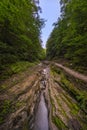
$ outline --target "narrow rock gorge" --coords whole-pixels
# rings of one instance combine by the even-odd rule
[[[29,69],[26,73],[22,75],[18,78],[13,77],[9,80],[4,83],[8,86],[5,90],[4,90],[0,92],[0,109],[1,113],[0,116],[0,120],[2,120],[2,122],[0,125],[0,130],[87,130],[87,82],[84,80],[73,75],[67,71],[66,70],[66,69],[62,67],[57,65],[57,63],[53,63],[49,62],[46,61],[37,65],[31,69]],[[85,79],[87,78],[85,75]]]

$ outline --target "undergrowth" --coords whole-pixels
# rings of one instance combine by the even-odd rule
[[[68,128],[67,127],[59,117],[56,116],[52,118],[52,119],[54,123],[57,127],[58,128],[60,129],[58,130],[68,130]]]
[[[21,72],[26,70],[28,68],[33,66],[37,64],[39,62],[33,62],[33,63],[26,61],[22,61],[20,62],[16,62],[16,63],[4,66],[3,72],[1,73],[0,77],[0,81],[2,81],[8,78],[13,75]]]
[[[3,101],[5,102],[1,103],[0,108],[0,124],[4,122],[5,117],[8,115],[11,110],[11,101],[9,100],[5,100]]]
[[[55,75],[55,73],[59,75],[59,73],[61,78],[60,82],[58,82],[61,86],[61,88],[62,86],[64,90],[65,89],[78,103],[79,107],[85,111],[87,114],[87,91],[78,89],[68,78],[69,78],[69,75],[67,79],[67,76],[58,68],[55,67],[55,66],[51,68],[54,75]]]

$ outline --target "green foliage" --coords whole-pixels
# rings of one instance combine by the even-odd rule
[[[43,48],[42,52],[39,56],[40,61],[41,60],[45,60],[46,58],[46,49]]]
[[[33,62],[23,61],[19,61],[21,62],[18,62],[11,64],[7,66],[6,65],[6,69],[5,67],[3,71],[2,70],[1,79],[0,80],[4,80],[8,78],[14,74],[20,73],[20,72],[24,71],[30,67],[32,67],[38,63],[39,62],[35,62],[31,63]],[[4,87],[3,85],[2,87],[1,85],[0,90],[4,90],[3,86]]]
[[[55,73],[60,74],[61,74],[61,69],[57,68],[56,67],[52,65],[51,67],[53,74],[57,74]]]
[[[66,126],[59,117],[55,116],[57,117],[53,117],[53,121],[57,127],[61,130],[64,130],[62,129],[67,130],[69,129],[66,127]]]
[[[63,0],[63,1],[61,0],[61,16],[55,24],[54,28],[47,42],[47,56],[49,59],[53,59],[64,58],[69,60],[73,62],[72,63],[78,66],[80,64],[82,66],[86,66],[87,64],[87,31],[87,14],[86,16],[87,10],[87,4],[86,0],[83,1],[83,2],[80,0],[71,0],[73,1]]]
[[[0,124],[3,123],[4,119],[5,118],[8,113],[9,115],[9,113],[11,110],[10,106],[11,108],[11,104],[10,100],[6,100],[1,104],[0,109]]]
[[[70,105],[70,104],[68,105],[72,108],[74,108],[72,112],[74,115],[78,113],[79,109],[79,107],[85,111],[86,113],[87,111],[87,92],[83,90],[78,89],[67,77],[63,72],[62,74],[62,72],[58,67],[58,69],[54,66],[51,67],[52,71],[52,73],[55,77],[56,73],[58,77],[59,74],[61,77],[60,85],[62,86],[64,90],[65,90],[77,101],[79,105],[78,106],[75,104]],[[77,82],[79,82],[81,84],[82,81],[81,81],[77,79],[76,83]],[[58,82],[59,83],[56,79],[55,82]],[[70,101],[68,98],[69,102],[70,102]]]
[[[15,73],[13,74],[26,70],[26,68],[30,67],[35,65],[35,63],[23,62],[18,62],[16,63],[11,65],[10,67],[10,71],[12,71],[12,73]]]
[[[41,29],[43,25],[44,21],[39,17],[39,6],[34,0],[32,3],[32,0],[1,0],[0,3],[0,74],[2,74],[3,69],[5,72],[6,68],[6,65],[12,64],[21,61],[27,61],[31,62],[39,60],[44,58],[44,54],[43,49],[41,45],[40,35],[41,33]]]
[[[84,108],[85,112],[87,108],[87,92],[83,91],[84,92],[79,92],[79,96],[78,94],[77,99],[79,103],[79,104],[83,110]]]
[[[15,105],[16,110],[17,109],[23,106],[24,104],[24,102],[20,102],[18,101]]]
[[[76,99],[79,104],[80,109],[81,107],[86,113],[87,111],[87,92],[85,91],[84,91],[77,89],[78,88],[74,86],[66,77],[66,75],[65,77],[63,73],[61,76],[61,80],[62,86],[65,90],[69,92],[72,97],[74,97],[75,101]],[[77,110],[78,112],[78,108],[76,108]]]
[[[6,90],[7,86],[5,85],[1,85],[0,88],[0,92],[2,92]]]

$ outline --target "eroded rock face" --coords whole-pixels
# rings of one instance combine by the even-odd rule
[[[54,123],[58,129],[61,130],[86,130],[87,128],[87,118],[86,114],[87,115],[86,111],[82,108],[81,107],[79,104],[78,99],[77,100],[75,96],[77,96],[82,93],[84,94],[84,90],[75,86],[75,85],[79,86],[77,85],[79,84],[74,84],[72,81],[70,76],[67,76],[67,73],[65,73],[61,70],[59,69],[61,68],[53,68],[51,73],[49,85],[49,91],[51,106],[52,107],[51,110],[52,110],[51,113],[52,129],[55,130],[54,127]],[[84,101],[84,105],[85,107],[85,103]],[[87,93],[86,89],[85,92]],[[77,77],[72,77],[75,78]]]
[[[67,76],[61,69],[57,70],[57,72],[51,67],[45,63],[45,65],[41,64],[33,71],[31,75],[27,76],[24,80],[11,87],[9,87],[7,91],[3,93],[0,97],[1,101],[1,105],[3,104],[4,107],[1,107],[7,112],[6,114],[7,116],[4,121],[0,126],[0,130],[86,130],[87,128],[87,118],[86,114],[78,104],[77,100],[72,96],[72,91],[77,92],[78,95],[80,90],[81,91],[83,91],[83,89],[81,90],[77,87],[75,87],[71,79],[70,78],[72,77]],[[10,111],[7,110],[9,109]]]
[[[0,100],[1,98],[1,102],[4,102],[6,100],[7,103],[6,104],[2,104],[4,105],[3,109],[9,113],[6,113],[7,117],[6,116],[3,122],[0,126],[0,130],[23,130],[32,129],[34,121],[34,118],[35,110],[37,107],[37,105],[39,101],[41,91],[40,88],[40,84],[41,76],[40,71],[41,71],[43,67],[42,66],[38,68],[31,74],[33,75],[30,75],[25,79],[19,83],[14,86],[11,87],[7,90],[8,91],[2,94]],[[2,98],[3,96],[4,98],[4,99]],[[5,107],[7,108],[4,108]],[[7,110],[8,109],[10,110]]]

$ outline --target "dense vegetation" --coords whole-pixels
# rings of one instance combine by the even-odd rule
[[[50,59],[57,59],[59,58],[66,59],[71,62],[73,63],[71,64],[78,66],[78,65],[82,66],[86,66],[87,64],[87,1],[85,0],[84,1],[80,0],[62,0],[60,1],[61,7],[61,15],[57,22],[54,24],[54,28],[47,42],[47,57]]]
[[[10,65],[22,61],[27,61],[31,62],[42,59],[44,55],[44,52],[41,46],[41,42],[40,38],[41,28],[42,27],[44,22],[43,21],[39,16],[40,7],[39,7],[38,3],[32,0],[0,0],[0,73],[2,74],[5,69]],[[24,65],[24,62],[23,63]]]

